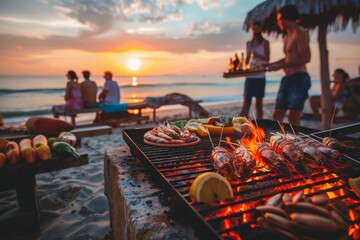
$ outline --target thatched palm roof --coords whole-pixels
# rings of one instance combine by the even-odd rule
[[[248,12],[243,28],[247,31],[249,30],[249,26],[252,21],[260,21],[263,25],[263,31],[269,33],[276,32],[280,32],[280,30],[277,26],[276,21],[276,13],[281,7],[288,4],[292,4],[296,5],[301,16],[301,23],[299,24],[306,28],[313,29],[321,24],[325,24],[336,31],[345,29],[350,21],[354,32],[360,23],[360,0],[268,0],[256,6],[252,11]]]

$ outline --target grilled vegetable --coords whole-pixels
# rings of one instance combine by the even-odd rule
[[[35,148],[36,154],[40,159],[44,161],[49,160],[51,156],[51,152],[49,147],[48,144],[47,138],[43,135],[38,135],[33,138],[33,147]]]
[[[77,141],[77,140],[76,136],[73,133],[69,132],[63,132],[59,134],[58,139],[59,141],[68,143],[69,144],[72,146],[76,146],[75,145]]]
[[[28,138],[25,138],[20,141],[19,145],[22,158],[26,161],[25,162],[30,164],[34,162],[35,162],[36,158],[36,154],[35,150],[32,146],[32,140]]]
[[[71,157],[75,159],[79,159],[80,157],[81,156],[77,153],[76,149],[69,144],[64,142],[54,142],[52,146],[52,150],[60,156],[65,157]]]
[[[0,152],[0,168],[4,167],[6,163],[6,155],[4,153]]]
[[[12,165],[16,164],[18,162],[20,154],[19,147],[17,143],[13,141],[11,141],[7,143],[5,149],[5,154],[8,162]]]
[[[6,145],[9,141],[7,139],[1,138],[0,139],[0,150],[2,153],[5,149]]]

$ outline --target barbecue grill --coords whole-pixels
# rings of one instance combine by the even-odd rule
[[[279,193],[292,193],[302,190],[308,197],[327,193],[333,199],[339,199],[346,203],[350,213],[350,229],[358,228],[360,223],[360,200],[350,189],[346,179],[359,176],[360,170],[359,157],[351,158],[344,155],[340,160],[345,163],[353,163],[351,168],[344,167],[335,173],[329,170],[320,172],[315,172],[311,175],[311,179],[306,179],[298,175],[291,179],[284,179],[271,171],[258,172],[246,181],[235,181],[231,182],[235,197],[227,200],[208,204],[193,202],[188,195],[192,181],[203,172],[216,171],[210,161],[210,155],[212,148],[209,138],[202,138],[198,145],[181,148],[163,148],[145,144],[143,140],[143,134],[151,129],[129,129],[123,131],[123,138],[129,146],[133,155],[141,159],[155,178],[156,182],[171,198],[172,214],[176,220],[191,225],[200,239],[277,239],[257,224],[256,220],[253,216],[256,212],[255,207],[264,203],[269,198]],[[330,135],[341,140],[360,140],[353,138],[354,133],[360,133],[360,123],[349,126],[332,130]],[[270,120],[257,120],[258,126],[264,129],[267,143],[272,133],[281,131],[278,123]],[[315,136],[329,136],[330,132],[324,131],[318,132],[317,130],[299,126],[294,126],[295,132]],[[219,136],[212,136],[212,141],[219,144]],[[285,130],[291,132],[291,126],[284,124]],[[236,142],[236,136],[230,136],[230,142]],[[222,146],[228,145],[221,141]]]

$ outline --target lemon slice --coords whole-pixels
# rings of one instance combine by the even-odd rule
[[[198,122],[193,121],[189,121],[185,126],[191,133],[196,133],[197,131],[198,125],[200,125],[200,123]]]
[[[208,122],[208,118],[199,118],[198,121],[199,122],[203,124],[207,124]]]
[[[360,177],[356,177],[358,178],[349,178],[348,182],[351,188],[358,197],[360,197]]]
[[[234,125],[236,123],[242,124],[245,123],[249,123],[249,120],[247,118],[243,117],[233,117],[232,120],[232,125]]]
[[[224,177],[217,173],[212,172],[208,172],[202,174],[195,178],[190,188],[189,194],[192,199],[197,202],[203,202],[205,203],[218,201],[233,197],[233,191],[230,184]]]
[[[197,127],[197,134],[202,137],[205,137],[209,135],[209,133],[207,129],[201,124],[200,123]]]

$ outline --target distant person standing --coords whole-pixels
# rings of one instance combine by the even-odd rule
[[[286,5],[279,10],[277,14],[277,23],[281,30],[287,31],[284,40],[284,48],[285,58],[273,63],[268,64],[265,69],[270,71],[274,71],[282,69],[285,71],[285,77],[282,78],[280,87],[277,95],[273,117],[274,120],[282,121],[285,114],[289,109],[288,118],[290,124],[296,125],[300,125],[300,118],[304,105],[305,100],[308,98],[308,91],[311,86],[311,82],[309,74],[307,72],[306,65],[310,60],[311,56],[309,42],[309,34],[305,29],[298,25],[299,15],[296,5]]]
[[[84,81],[80,83],[80,85],[82,93],[83,103],[85,108],[88,108],[97,107],[97,100],[96,102],[97,94],[97,85],[94,81],[90,80],[90,72],[88,71],[83,71],[82,74],[83,72]]]
[[[266,81],[265,77],[265,73],[257,75],[247,77],[245,81],[244,95],[244,99],[242,108],[239,116],[243,116],[248,117],[250,107],[252,101],[252,97],[256,97],[256,119],[263,119],[263,98],[265,94],[265,85]],[[262,31],[262,26],[260,22],[255,22],[250,25],[253,35],[251,40],[247,42],[246,46],[247,48],[247,52],[246,63],[251,66],[255,66],[267,64],[269,60],[270,52],[269,41],[263,38],[261,31]],[[251,62],[248,61],[251,59]]]
[[[120,89],[118,83],[112,80],[113,75],[112,74],[109,70],[104,73],[105,83],[102,91],[99,95],[99,101],[103,102],[107,104],[116,104],[120,103]]]

